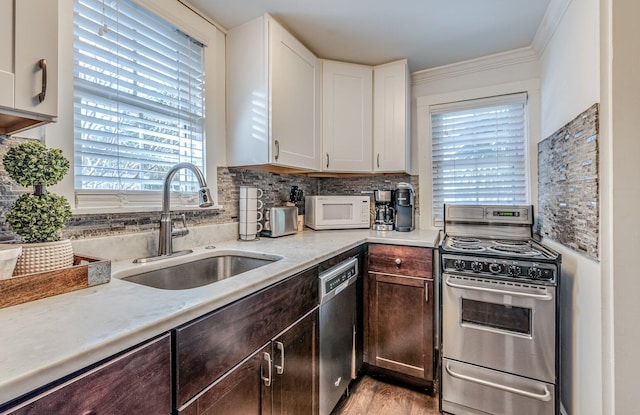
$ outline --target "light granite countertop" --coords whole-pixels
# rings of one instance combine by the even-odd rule
[[[112,278],[109,283],[0,310],[0,326],[5,334],[0,346],[0,405],[6,402],[122,351],[301,271],[365,242],[430,247],[434,247],[438,239],[438,230],[416,230],[412,232],[379,232],[367,230],[325,231],[316,232],[308,230],[294,235],[271,239],[265,238],[250,242],[231,240],[214,243],[216,248],[197,247],[190,255],[144,264],[134,264],[129,260],[112,261]],[[207,286],[184,290],[163,290],[123,281],[120,277],[146,270],[168,266],[227,250],[240,250],[282,256],[281,260],[225,280]],[[77,252],[83,253],[81,241],[75,245]]]

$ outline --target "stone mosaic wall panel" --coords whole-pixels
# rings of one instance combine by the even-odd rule
[[[539,191],[537,229],[540,234],[563,244],[571,249],[597,260],[599,256],[599,190],[598,167],[598,137],[599,131],[598,104],[595,104],[566,125],[538,144],[538,193]]]

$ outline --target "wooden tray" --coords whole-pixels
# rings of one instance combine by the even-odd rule
[[[84,256],[74,255],[74,265],[67,268],[52,271],[29,274],[13,278],[0,280],[0,308],[3,308],[39,299],[57,295],[105,283],[110,282],[111,266],[110,261]]]

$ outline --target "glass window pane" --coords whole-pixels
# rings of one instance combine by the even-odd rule
[[[433,200],[434,219],[443,218],[443,204],[527,204],[526,123],[526,95],[520,101],[484,106],[478,106],[477,102],[457,105],[449,111],[431,113]]]
[[[501,304],[496,304],[473,300],[462,298],[462,322],[527,335],[531,335],[531,320],[532,314],[531,309]]]
[[[203,45],[156,16],[128,0],[105,2],[101,0],[75,0],[74,5],[74,160],[76,190],[141,191],[161,191],[164,177],[171,166],[180,162],[191,162],[204,170],[204,94],[205,82]],[[185,172],[175,176],[171,190],[185,192],[197,191],[197,182],[191,173]]]

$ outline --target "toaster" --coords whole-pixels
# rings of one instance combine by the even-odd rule
[[[283,206],[281,207],[273,207],[265,209],[264,212],[262,236],[271,237],[277,237],[292,234],[297,232],[298,208],[294,206]]]

